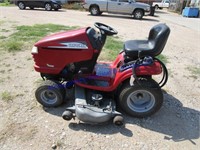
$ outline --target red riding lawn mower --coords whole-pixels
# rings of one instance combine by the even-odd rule
[[[66,121],[76,117],[81,121],[90,124],[97,124],[107,122],[112,119],[114,124],[119,125],[123,125],[123,118],[121,113],[115,110],[118,107],[129,115],[135,117],[146,117],[151,115],[158,111],[161,107],[163,102],[163,94],[160,88],[166,84],[168,77],[168,73],[166,67],[160,60],[156,58],[163,50],[168,38],[170,31],[169,27],[164,24],[158,24],[151,29],[147,40],[130,40],[125,42],[123,49],[112,63],[97,63],[98,57],[105,43],[107,36],[111,36],[118,33],[115,29],[107,25],[100,23],[95,23],[94,26],[99,29],[99,33],[91,27],[59,33],[54,35],[48,36],[37,42],[32,49],[32,53],[35,63],[34,67],[36,71],[40,73],[44,81],[37,89],[35,93],[37,101],[46,107],[55,107],[61,105],[65,99],[67,92],[74,90],[74,106],[66,108],[62,116]],[[161,78],[159,82],[154,81],[152,76],[160,74]]]

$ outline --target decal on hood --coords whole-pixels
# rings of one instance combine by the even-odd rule
[[[62,46],[48,46],[48,48],[52,48],[65,49],[88,49],[87,43],[86,45],[85,42],[63,42],[59,44],[64,45]]]

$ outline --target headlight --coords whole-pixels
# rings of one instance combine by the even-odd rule
[[[37,54],[38,52],[38,48],[35,46],[33,46],[31,53],[33,54]]]
[[[148,7],[147,6],[146,11],[150,11],[150,7]]]

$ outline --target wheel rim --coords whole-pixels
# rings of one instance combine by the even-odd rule
[[[45,103],[50,105],[56,103],[58,99],[58,98],[55,92],[51,90],[45,90],[41,92],[41,100]]]
[[[21,1],[19,4],[19,8],[22,9],[24,9],[24,5]]]
[[[91,11],[93,15],[97,15],[98,13],[98,9],[94,7],[94,8],[91,9]]]
[[[128,96],[127,100],[127,104],[130,109],[135,112],[143,113],[148,111],[152,109],[154,107],[155,103],[155,97],[149,92],[145,90],[138,90],[133,92]]]
[[[142,13],[139,11],[138,10],[135,14],[135,18],[141,18],[142,17]]]
[[[49,10],[47,11],[51,10],[51,5],[50,4],[46,4],[45,6],[46,10]]]

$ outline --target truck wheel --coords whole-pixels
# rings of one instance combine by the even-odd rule
[[[155,9],[158,9],[159,8],[158,5],[155,5]]]
[[[129,84],[125,84],[122,88],[120,93],[119,96],[118,102],[120,106],[123,110],[124,111],[131,116],[140,118],[149,116],[153,114],[158,111],[161,107],[163,102],[163,95],[161,90],[157,85],[157,84],[154,80],[150,79],[145,81],[140,81],[141,83],[141,85],[134,83],[134,86],[130,86]],[[152,88],[149,87],[152,86]],[[155,85],[156,83],[156,87]]]
[[[35,93],[36,99],[39,103],[46,107],[54,107],[58,106],[63,103],[64,95],[63,91],[64,89],[63,85],[54,81],[48,80],[47,80],[43,82],[37,89]]]
[[[139,9],[136,9],[133,13],[134,18],[137,19],[142,19],[144,15],[144,14],[143,10]]]
[[[100,15],[100,11],[98,7],[99,6],[91,6],[90,11],[91,15],[96,16]]]
[[[52,7],[50,3],[46,3],[45,6],[45,10],[47,11],[51,11],[52,9]]]
[[[24,10],[26,7],[24,3],[25,2],[19,2],[18,5],[19,9]]]

